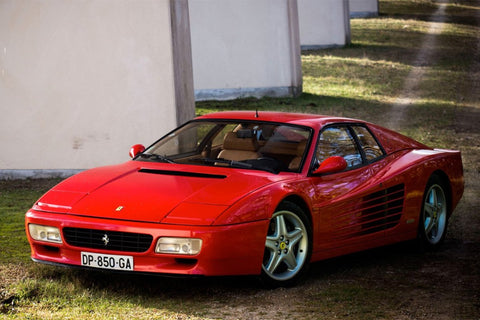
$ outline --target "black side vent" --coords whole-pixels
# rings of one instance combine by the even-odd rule
[[[337,216],[336,225],[337,229],[335,237],[340,240],[374,233],[388,229],[396,226],[399,222],[404,209],[404,196],[405,198],[404,184],[399,184],[383,190],[367,195],[352,203],[348,206],[342,209],[343,213]]]
[[[139,170],[139,172],[153,174],[165,175],[178,176],[192,177],[201,178],[222,179],[224,179],[227,177],[224,175],[220,175],[210,174],[191,172],[176,171],[164,170],[160,170],[143,168]]]
[[[153,240],[153,236],[146,234],[131,233],[89,229],[77,228],[68,228],[63,228],[63,233],[65,240],[69,245],[78,247],[116,251],[129,252],[144,252],[149,249]]]
[[[398,224],[403,211],[404,195],[404,184],[400,184],[364,197],[363,208],[361,215],[362,225],[363,229],[370,230],[367,233],[383,230],[393,227]]]

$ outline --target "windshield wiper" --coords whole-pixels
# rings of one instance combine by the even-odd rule
[[[220,158],[216,159],[202,158],[201,160],[206,163],[214,164],[219,163],[226,164],[230,166],[230,167],[251,169],[260,170],[266,171],[271,173],[278,174],[280,170],[279,171],[278,165],[274,159],[260,158],[262,159],[250,159],[242,161],[229,160]],[[272,163],[272,161],[276,163]]]
[[[175,163],[174,161],[165,156],[160,155],[156,154],[143,153],[139,155],[141,156],[139,157],[144,158],[156,161],[160,161],[173,164]]]
[[[222,164],[226,164],[231,167],[238,168],[244,168],[249,169],[253,168],[253,165],[251,164],[239,161],[223,159],[222,158],[216,159],[204,158],[199,159],[205,163],[214,164],[220,163]]]
[[[205,164],[220,165],[220,166],[225,165],[235,168],[240,168],[249,169],[260,170],[272,173],[277,174],[282,171],[277,161],[273,159],[266,158],[254,159],[250,159],[242,161],[229,160],[221,158],[216,159],[208,158],[193,158],[188,161],[195,162],[201,162]]]

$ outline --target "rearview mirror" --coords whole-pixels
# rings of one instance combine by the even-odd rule
[[[323,174],[334,173],[342,171],[347,167],[347,164],[344,158],[340,156],[331,156],[326,159],[321,163],[319,168],[314,171],[313,174],[317,175],[318,174]]]
[[[137,144],[133,146],[132,146],[129,152],[129,154],[131,158],[135,158],[137,155],[145,150],[145,147],[141,144]]]

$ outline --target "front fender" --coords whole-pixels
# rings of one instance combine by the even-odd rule
[[[300,197],[306,204],[311,212],[311,204],[309,199],[313,198],[308,194],[313,192],[313,188],[308,180],[304,179],[303,183],[300,177],[293,183],[286,181],[276,183],[257,190],[249,194],[233,205],[215,220],[214,225],[224,225],[244,223],[263,220],[269,220],[277,207],[282,201],[288,197],[293,196]]]

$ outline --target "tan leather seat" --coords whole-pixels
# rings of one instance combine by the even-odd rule
[[[223,150],[219,153],[218,158],[223,158],[223,159],[239,161],[250,159],[256,159],[260,157],[260,154],[257,152],[258,146],[253,137],[243,138],[238,138],[236,132],[230,132],[225,135],[223,146]]]
[[[303,155],[305,151],[306,145],[307,140],[302,140],[304,141],[299,142],[296,151],[296,155],[291,161],[288,166],[289,170],[296,171],[299,169]]]

